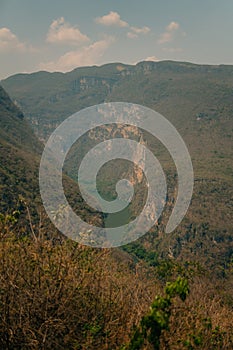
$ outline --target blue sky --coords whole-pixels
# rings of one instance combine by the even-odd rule
[[[212,64],[233,64],[233,0],[147,0],[143,1],[135,0],[68,0],[64,1],[58,0],[51,1],[43,0],[38,1],[30,0],[0,0],[0,79],[19,72],[29,72],[42,70],[67,72],[79,66],[99,65],[109,62],[120,62],[132,64],[144,60],[176,60]]]

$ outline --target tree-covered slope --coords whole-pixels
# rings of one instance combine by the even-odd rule
[[[142,62],[134,66],[117,63],[105,65],[101,67],[88,67],[78,68],[66,74],[41,72],[30,74],[19,74],[4,80],[2,84],[21,108],[37,134],[42,140],[46,140],[50,134],[60,122],[73,113],[85,107],[104,102],[113,101],[123,101],[141,104],[149,107],[161,113],[170,120],[180,133],[187,145],[193,162],[195,179],[193,198],[188,212],[182,223],[173,234],[164,237],[163,229],[174,201],[177,185],[174,165],[168,154],[155,143],[151,143],[152,150],[158,153],[158,157],[167,173],[168,179],[169,194],[168,211],[162,219],[162,227],[156,228],[153,236],[156,240],[150,238],[152,249],[173,257],[182,256],[191,256],[197,259],[201,257],[212,265],[216,260],[221,260],[223,265],[231,259],[233,253],[232,226],[231,218],[232,208],[232,179],[233,169],[232,165],[233,149],[232,145],[233,113],[232,103],[233,93],[233,66],[224,66],[197,65],[189,63],[165,61],[163,62]],[[71,162],[67,164],[71,175],[76,178],[71,164],[75,164],[72,151],[70,155]],[[106,178],[114,176],[114,170],[108,167]],[[89,144],[85,140],[84,149]]]
[[[232,124],[233,66],[200,66],[187,63],[163,62],[158,63],[147,62],[132,66],[116,64],[78,69],[66,74],[41,72],[25,75],[16,75],[2,82],[14,101],[0,88],[0,313],[0,348],[5,349],[144,349],[204,349],[231,350],[233,345],[232,330],[233,245],[232,232]],[[54,128],[70,114],[84,107],[105,101],[126,101],[146,105],[160,112],[172,122],[183,137],[190,151],[194,167],[195,182],[192,202],[185,218],[176,230],[170,234],[164,234],[164,229],[177,193],[177,176],[174,165],[168,153],[161,145],[149,138],[147,146],[156,154],[166,173],[168,186],[168,198],[165,211],[158,225],[140,240],[124,247],[129,254],[118,249],[95,249],[83,246],[70,240],[58,240],[51,239],[55,230],[43,216],[38,226],[40,235],[31,237],[31,230],[37,231],[30,221],[25,224],[24,237],[18,223],[11,223],[12,211],[18,208],[19,201],[23,196],[31,211],[31,206],[42,208],[39,194],[38,175],[40,157],[43,147],[33,134],[28,122],[41,139],[45,140]],[[64,187],[68,199],[75,211],[85,219],[101,225],[103,218],[82,202],[76,182],[64,175]],[[67,158],[64,170],[76,180],[77,173],[76,150],[86,152],[94,143],[86,134],[84,139],[72,149]],[[103,170],[102,184],[107,194],[111,191],[111,185],[121,172],[120,162],[116,172],[111,164]],[[137,201],[132,208],[137,209]]]
[[[9,214],[18,209],[22,212],[21,216],[24,222],[25,213],[28,217],[27,210],[31,212],[32,220],[38,222],[40,214],[44,212],[41,200],[39,186],[39,170],[40,158],[43,150],[43,146],[34,133],[29,124],[25,119],[23,114],[19,108],[13,103],[3,88],[0,86],[0,213]],[[86,207],[80,196],[73,195],[77,192],[77,185],[69,178],[64,176],[64,184],[69,201],[74,204],[74,208],[79,214],[84,216],[87,220],[91,218],[92,222],[95,217],[98,221],[101,220],[94,211]],[[45,219],[43,226],[47,227],[49,221]]]
[[[38,192],[37,175],[38,171],[37,167],[39,160],[39,155],[42,150],[42,146],[34,134],[27,121],[25,121],[23,114],[13,103],[2,87],[0,87],[0,172],[0,196],[1,210],[12,210],[17,208],[21,199],[33,201],[38,200]]]

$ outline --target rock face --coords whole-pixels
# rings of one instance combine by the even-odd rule
[[[73,91],[78,93],[81,92],[89,90],[93,88],[98,88],[102,87],[106,88],[106,93],[110,92],[111,88],[114,83],[114,80],[109,79],[105,79],[93,77],[86,76],[88,77],[84,77],[77,79],[73,81]]]

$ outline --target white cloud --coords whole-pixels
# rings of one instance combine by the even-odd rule
[[[110,11],[109,14],[105,15],[101,17],[96,18],[95,21],[96,23],[101,24],[106,26],[125,27],[130,29],[130,31],[128,31],[127,36],[128,38],[133,39],[138,38],[139,35],[144,34],[144,35],[149,33],[150,32],[150,28],[146,26],[140,27],[130,26],[127,22],[122,20],[120,16],[117,12]]]
[[[162,34],[161,35],[158,41],[159,44],[163,44],[169,42],[171,42],[173,40],[175,32],[178,30],[180,26],[179,23],[173,21],[166,27],[166,31]]]
[[[125,27],[128,27],[129,25],[129,24],[121,19],[119,14],[116,12],[110,11],[109,14],[105,15],[101,17],[99,17],[95,19],[96,23],[101,24],[107,26]]]
[[[146,34],[150,32],[150,28],[146,26],[140,28],[138,27],[131,27],[131,31],[137,34]]]
[[[179,29],[179,23],[175,22],[171,22],[167,27],[167,29],[166,27],[167,31],[171,32],[172,31]]]
[[[152,62],[150,61],[154,62],[158,62],[160,61],[159,58],[158,58],[155,56],[148,56],[150,57],[143,58],[137,61],[132,63],[132,65],[135,65],[139,63],[140,62],[147,61]]]
[[[97,41],[88,46],[84,47],[79,50],[70,51],[63,55],[56,61],[52,61],[45,63],[41,63],[39,66],[40,69],[50,71],[59,71],[66,72],[75,68],[79,66],[88,66],[93,65],[98,63],[98,61],[103,55],[107,49],[111,44],[115,40],[111,37],[108,37],[102,40]]]
[[[87,35],[81,33],[79,29],[77,27],[73,26],[72,26],[61,17],[53,21],[51,24],[48,32],[46,41],[50,43],[63,44],[74,45],[78,45],[86,42],[90,40],[89,39]]]
[[[127,36],[129,39],[133,39],[138,38],[138,35],[137,34],[132,32],[128,32],[127,35]]]
[[[144,61],[152,61],[157,62],[160,60],[155,56],[150,56],[146,58],[145,57]]]
[[[24,43],[20,41],[17,37],[9,28],[3,27],[4,28],[0,28],[0,52],[22,52],[33,51],[33,48],[28,46]]]
[[[137,38],[140,34],[144,34],[144,35],[149,33],[150,32],[150,28],[146,26],[140,28],[138,27],[132,27],[134,26],[130,27],[130,29],[131,31],[127,33],[127,37],[131,39]]]

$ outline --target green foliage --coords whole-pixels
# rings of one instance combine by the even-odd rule
[[[159,263],[158,260],[158,253],[156,252],[150,251],[144,248],[142,244],[138,242],[133,242],[133,243],[123,246],[123,250],[124,250],[129,253],[134,257],[135,257],[136,261],[141,260],[142,260],[149,264],[148,265],[156,267]]]
[[[186,279],[183,279],[180,277],[179,276],[175,282],[167,282],[167,285],[165,289],[166,294],[172,298],[176,296],[177,294],[181,299],[183,301],[185,301],[186,298],[189,293],[189,289],[188,282]]]
[[[7,224],[14,224],[18,222],[18,219],[20,215],[20,212],[17,210],[16,210],[11,213],[13,214],[9,214],[5,215],[1,213],[0,214],[0,223]]]
[[[160,339],[161,335],[164,330],[168,330],[169,326],[169,322],[172,310],[172,299],[176,297],[176,296],[180,297],[183,302],[189,293],[189,288],[187,280],[180,278],[176,278],[178,279],[174,282],[167,283],[165,290],[165,297],[157,296],[153,302],[149,313],[141,319],[139,326],[135,329],[132,337],[129,343],[125,348],[127,350],[138,350],[142,349],[145,341],[152,345],[154,350],[159,350],[160,346]]]

